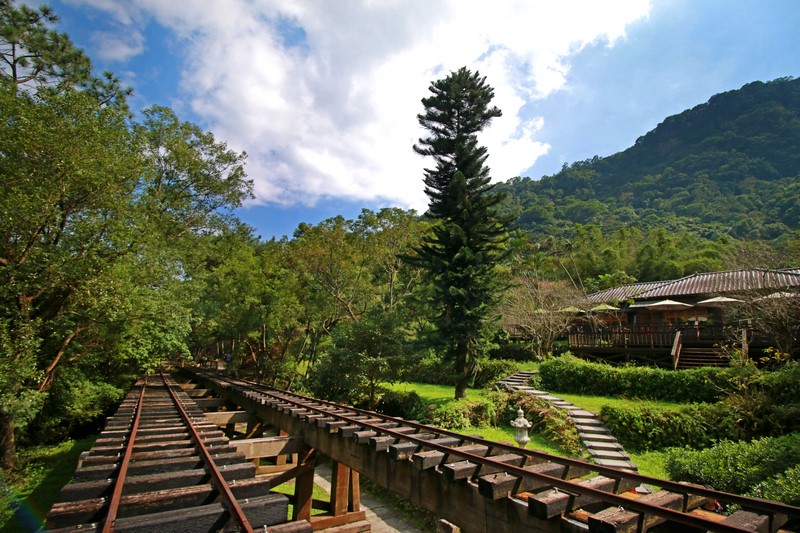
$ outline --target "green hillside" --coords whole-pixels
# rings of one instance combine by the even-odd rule
[[[770,241],[774,246],[782,246],[800,226],[800,79],[782,78],[769,82],[753,82],[739,89],[715,95],[708,102],[668,118],[626,150],[605,158],[597,157],[565,166],[559,173],[539,179],[516,178],[498,187],[509,193],[508,209],[518,216],[518,226],[536,236],[573,237],[577,224],[597,226],[606,236],[621,228],[636,228],[645,232],[659,227],[674,232],[687,232],[699,238],[714,240],[721,238]]]

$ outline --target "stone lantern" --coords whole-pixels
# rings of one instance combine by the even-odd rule
[[[521,407],[520,406],[517,413],[518,417],[510,422],[511,426],[517,430],[514,439],[520,447],[525,448],[530,439],[528,435],[528,431],[533,424],[524,418],[524,413]]]

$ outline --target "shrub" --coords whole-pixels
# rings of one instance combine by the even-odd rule
[[[482,362],[479,370],[474,379],[473,387],[480,388],[493,385],[497,381],[513,374],[519,369],[519,365],[514,360],[500,359],[489,359]]]
[[[568,355],[542,362],[539,368],[540,377],[543,387],[548,390],[566,393],[633,397],[646,399],[683,402],[716,402],[724,396],[724,390],[728,389],[731,371],[723,368],[708,367],[679,371],[666,370],[656,368],[631,366],[617,367],[606,364],[589,362]]]
[[[779,369],[774,371],[765,372],[761,375],[758,383],[762,388],[765,394],[776,404],[789,404],[796,403],[800,397],[800,361],[793,361],[788,363]]]
[[[584,450],[575,424],[565,411],[553,407],[547,402],[536,396],[521,392],[517,392],[510,394],[506,394],[507,399],[506,416],[509,420],[516,418],[518,408],[522,408],[525,415],[532,424],[531,431],[539,432],[547,438],[561,446],[568,453],[574,455],[582,455]]]
[[[664,408],[651,403],[644,402],[626,407],[602,406],[601,417],[608,428],[626,449],[637,451],[649,451],[669,447],[684,446],[694,448],[701,448],[725,439],[737,439],[740,435],[735,423],[736,417],[723,404],[688,404],[677,408]]]
[[[768,499],[782,502],[789,505],[800,506],[800,465],[789,468],[784,472],[768,479],[758,484],[749,492],[749,496]]]
[[[402,375],[402,379],[420,383],[447,385],[454,385],[455,381],[451,366],[434,355],[429,355],[408,366]],[[472,380],[471,386],[478,388],[490,386],[495,382],[516,372],[519,367],[515,361],[504,359],[486,359],[481,362],[479,370]]]
[[[767,437],[748,442],[740,442],[724,441],[711,448],[699,451],[683,449],[674,449],[668,452],[665,467],[671,479],[710,486],[718,490],[742,494],[752,490],[761,483],[800,464],[800,434],[796,433],[780,437]]]
[[[377,411],[390,416],[399,417],[408,420],[420,420],[426,416],[427,404],[416,392],[412,391],[406,392],[388,391],[384,391],[377,405]]]

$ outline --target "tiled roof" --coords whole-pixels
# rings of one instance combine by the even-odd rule
[[[670,283],[670,281],[659,281],[655,282],[641,282],[624,285],[591,294],[587,297],[591,303],[618,302],[639,297],[640,294],[649,291],[666,283]]]
[[[779,270],[753,269],[693,274],[676,280],[630,284],[589,295],[589,300],[595,303],[624,300],[629,298],[642,299],[705,295],[717,295],[755,290],[793,288],[800,288],[800,268],[789,268]]]

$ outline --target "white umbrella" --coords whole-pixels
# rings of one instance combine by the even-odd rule
[[[689,304],[668,299],[659,301],[645,304],[645,307],[649,309],[660,310],[677,310],[689,308],[693,307],[693,305]]]
[[[697,305],[701,306],[712,307],[722,307],[731,304],[740,303],[744,303],[740,299],[722,296],[718,296],[697,302]]]

